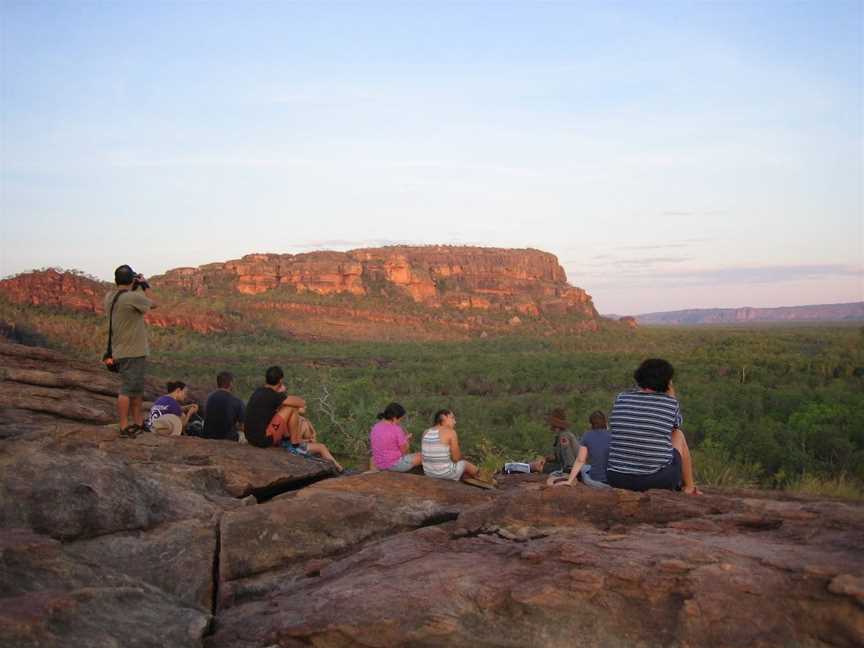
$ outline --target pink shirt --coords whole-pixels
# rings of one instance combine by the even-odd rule
[[[380,470],[384,470],[397,463],[402,456],[401,446],[407,444],[407,436],[400,426],[385,420],[381,420],[374,425],[370,432],[370,443],[374,466]]]

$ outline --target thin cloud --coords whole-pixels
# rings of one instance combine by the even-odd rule
[[[645,267],[664,264],[685,262],[692,259],[689,257],[652,257],[646,258],[620,259],[616,260],[612,265],[615,265],[628,267]]]
[[[239,168],[258,169],[288,167],[309,166],[321,162],[309,159],[265,156],[219,155],[183,155],[160,157],[152,157],[124,152],[111,152],[106,155],[106,159],[109,165],[115,168],[125,169],[144,168],[179,168],[183,167],[198,168]]]
[[[687,285],[691,286],[773,284],[801,281],[852,278],[864,278],[864,268],[842,264],[832,264],[752,266],[682,270],[678,269],[649,271],[642,267],[632,264],[618,265],[619,272],[613,272],[607,269],[602,272],[596,273],[597,281],[591,281],[592,288],[617,287],[624,285],[644,284],[680,286]],[[584,278],[591,277],[593,273],[581,273]]]
[[[707,242],[713,239],[703,238],[705,239],[691,239],[661,244],[639,245],[635,245],[619,246],[615,248],[616,250],[627,251],[645,251],[656,250],[681,249],[689,247],[695,243]]]
[[[630,269],[641,268],[646,268],[660,265],[681,263],[692,260],[692,257],[680,256],[625,257],[618,256],[610,254],[602,254],[591,257],[590,263],[603,268],[603,273],[608,275],[608,269],[617,267]],[[582,260],[570,260],[564,263],[569,266],[581,265]]]
[[[313,241],[302,243],[298,243],[291,246],[296,249],[309,250],[324,250],[338,248],[347,250],[350,249],[372,247],[380,247],[396,245],[409,245],[407,242],[388,239],[376,238],[378,239],[333,239]]]
[[[864,271],[859,267],[841,264],[822,264],[818,265],[782,265],[747,267],[735,267],[663,274],[665,278],[704,284],[719,283],[777,283],[835,277],[860,277]]]

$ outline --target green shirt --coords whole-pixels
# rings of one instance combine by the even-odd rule
[[[153,302],[141,291],[126,290],[122,292],[115,305],[113,314],[112,355],[116,359],[139,357],[149,356],[149,346],[144,315],[152,306]],[[105,306],[106,316],[110,313],[112,301],[118,291],[112,289],[105,297]]]

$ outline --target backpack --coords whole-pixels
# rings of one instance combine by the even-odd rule
[[[184,430],[184,435],[191,436],[202,437],[204,428],[204,419],[198,414],[196,413],[191,415]]]

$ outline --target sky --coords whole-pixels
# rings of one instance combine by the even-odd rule
[[[587,289],[601,313],[633,314],[686,308],[795,305],[864,301],[864,1],[700,2],[686,1],[574,2],[168,2],[0,1],[0,277],[47,266],[79,270],[107,280],[122,262],[147,275],[262,252],[294,253],[395,244],[457,244],[540,249],[556,254],[571,284]]]

